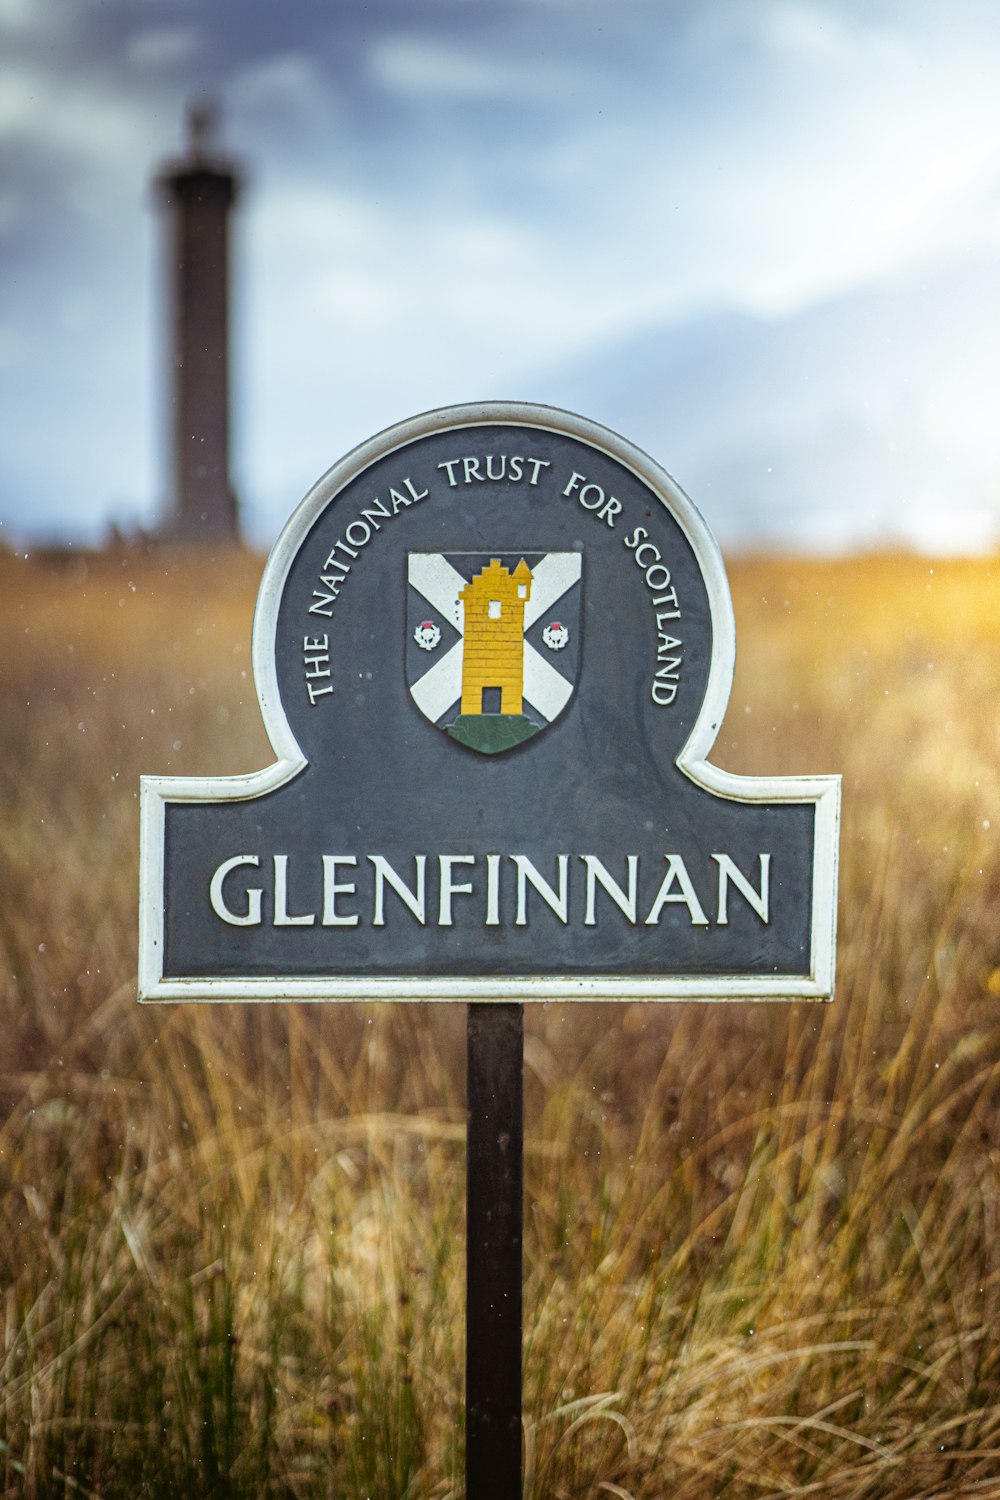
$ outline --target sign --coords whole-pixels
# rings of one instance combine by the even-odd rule
[[[829,998],[833,987],[839,778],[741,778],[716,768],[708,758],[727,705],[736,648],[732,608],[721,557],[700,513],[667,474],[626,440],[582,418],[543,407],[500,403],[447,408],[404,422],[355,449],[319,481],[291,518],[265,566],[253,630],[254,679],[276,763],[246,777],[142,779],[141,999],[428,999],[445,1000]]]

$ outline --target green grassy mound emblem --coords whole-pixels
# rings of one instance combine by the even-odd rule
[[[485,754],[496,754],[513,748],[529,739],[539,732],[539,727],[524,715],[485,714],[481,715],[460,715],[446,727],[448,734],[467,747]]]

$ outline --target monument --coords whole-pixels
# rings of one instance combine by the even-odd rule
[[[166,215],[169,312],[169,394],[171,413],[169,494],[160,535],[166,540],[187,543],[236,542],[239,536],[238,508],[229,473],[230,410],[229,389],[229,220],[242,185],[235,164],[215,150],[213,142],[218,112],[213,104],[203,103],[189,108],[187,153],[182,159],[167,164],[154,181],[156,196]]]

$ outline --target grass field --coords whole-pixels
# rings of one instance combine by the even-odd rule
[[[558,1500],[1000,1497],[1000,562],[925,561],[903,556],[842,561],[748,560],[730,566],[740,647],[736,686],[714,759],[735,772],[844,773],[838,988],[834,1006],[530,1006],[526,1043],[525,1496]],[[250,673],[249,628],[261,561],[110,557],[62,560],[0,556],[0,1024],[3,1036],[0,1125],[0,1472],[3,1496],[435,1498],[461,1496],[464,1260],[464,1009],[445,1006],[144,1007],[135,1004],[138,783],[140,773],[215,774],[269,763]]]

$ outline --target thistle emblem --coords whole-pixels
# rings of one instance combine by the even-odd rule
[[[434,650],[441,641],[441,629],[431,620],[424,620],[415,627],[413,637],[418,647],[422,650],[429,652]]]

